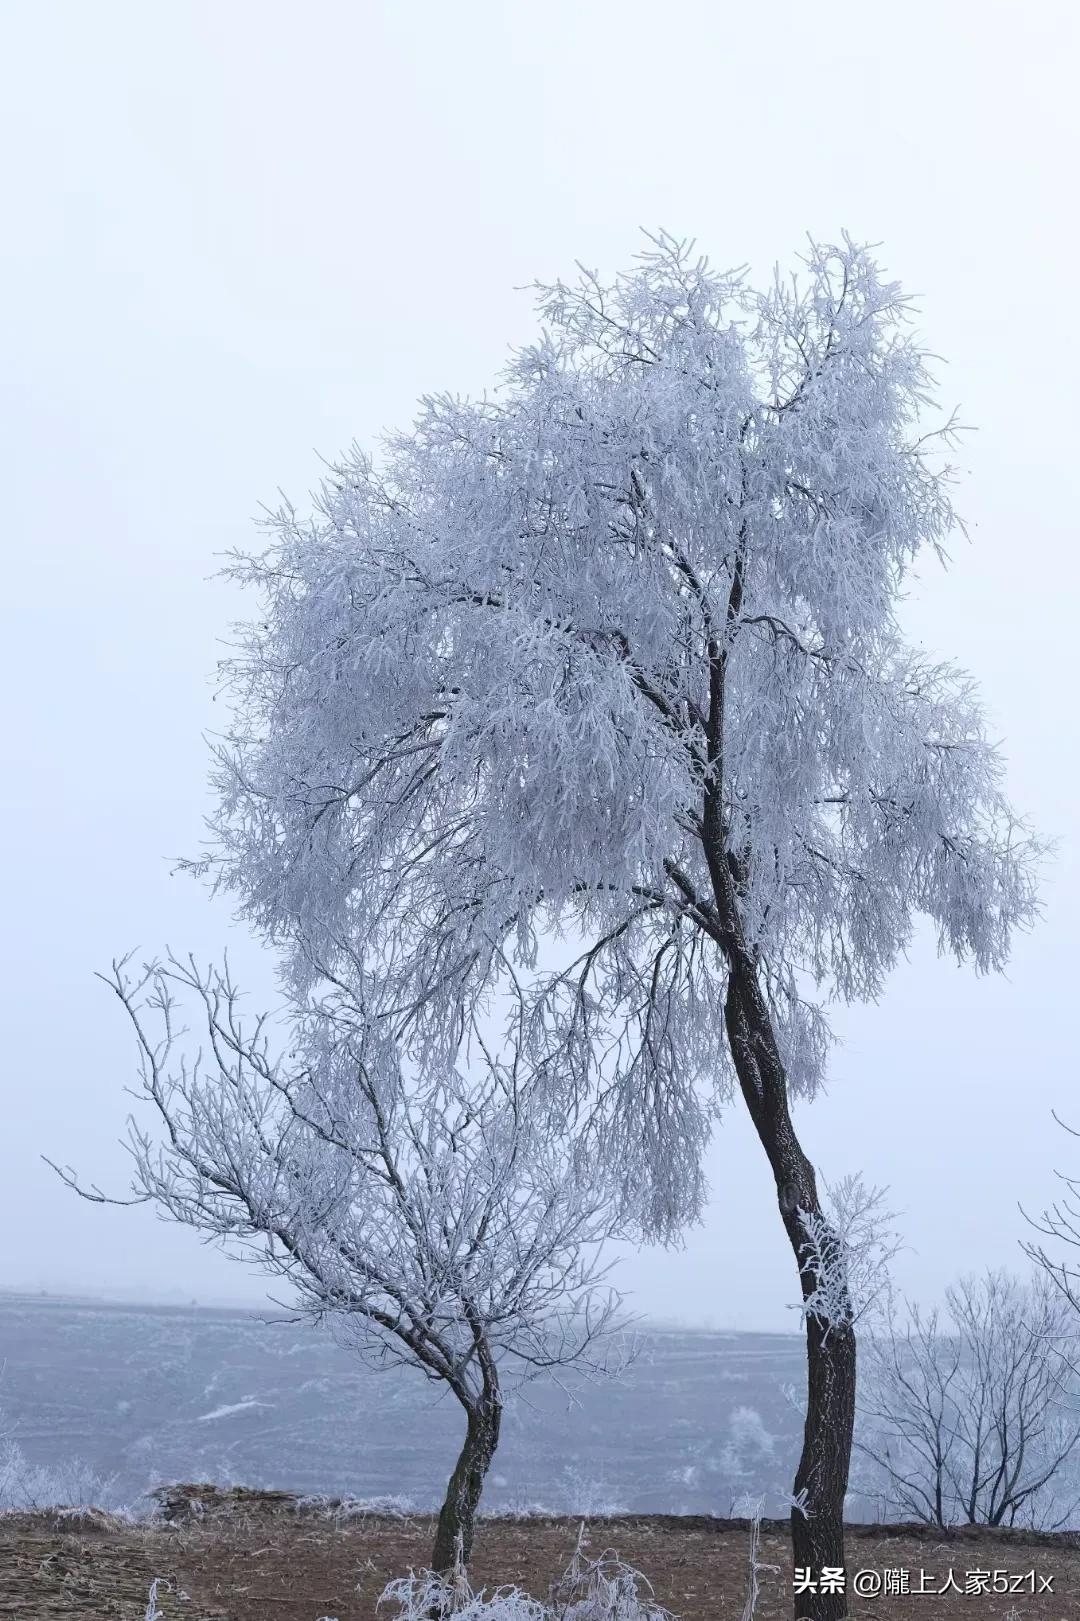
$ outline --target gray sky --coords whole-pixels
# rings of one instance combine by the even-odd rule
[[[576,259],[610,273],[637,251],[640,225],[694,236],[718,266],[748,262],[759,277],[842,229],[882,245],[881,258],[919,299],[924,336],[948,361],[942,395],[981,430],[965,444],[962,508],[973,526],[947,577],[930,566],[908,616],[915,635],[976,673],[1010,760],[1012,797],[1061,848],[1047,878],[1045,923],[1019,944],[1007,979],[977,980],[920,943],[878,1007],[844,1012],[829,1095],[802,1111],[805,1142],[827,1178],[855,1168],[889,1187],[908,1247],[895,1267],[900,1284],[929,1299],[959,1270],[1020,1260],[1018,1198],[1036,1209],[1052,1194],[1054,1166],[1080,1171],[1080,1147],[1052,1125],[1051,1106],[1077,1123],[1076,628],[1075,430],[1078,341],[1075,315],[1078,23],[1072,1],[808,5],[581,0],[283,4],[280,0],[185,0],[173,5],[52,3],[0,7],[5,66],[2,445],[4,461],[3,1112],[0,1140],[0,1287],[139,1290],[158,1298],[261,1299],[261,1283],[148,1212],[92,1209],[65,1192],[37,1158],[44,1151],[114,1188],[125,1176],[116,1140],[135,1071],[121,1009],[91,975],[128,947],[230,950],[254,1003],[273,994],[268,960],[168,858],[199,847],[217,643],[242,603],[211,577],[217,552],[254,541],[250,518],[282,489],[302,507],[324,457],[408,420],[422,390],[480,390],[534,325],[526,282],[571,272]],[[762,1151],[734,1109],[710,1153],[713,1208],[681,1253],[630,1257],[620,1278],[640,1311],[723,1325],[792,1328],[796,1285]]]

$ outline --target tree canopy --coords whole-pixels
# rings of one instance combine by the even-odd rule
[[[427,397],[412,429],[389,438],[378,463],[354,446],[325,480],[310,518],[286,506],[269,518],[269,549],[229,565],[260,599],[226,666],[233,722],[218,746],[211,865],[246,917],[277,941],[300,931],[365,952],[418,1051],[453,1048],[465,1017],[508,988],[528,1064],[564,1097],[603,1096],[608,1146],[652,1231],[670,1231],[701,1205],[700,1154],[714,1105],[732,1090],[731,1011],[724,998],[734,973],[760,989],[790,1093],[812,1095],[825,1070],[829,998],[875,998],[921,914],[934,922],[941,946],[984,970],[1002,966],[1013,931],[1035,917],[1037,846],[1003,797],[1001,760],[968,677],[905,641],[897,607],[919,553],[938,554],[955,524],[946,451],[956,424],[925,420],[935,401],[931,359],[913,332],[909,302],[856,243],[810,248],[801,276],[754,291],[743,272],[717,274],[685,244],[660,235],[631,271],[605,286],[596,274],[538,289],[542,333],[513,356],[492,398]]]

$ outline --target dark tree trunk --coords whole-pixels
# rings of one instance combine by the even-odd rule
[[[496,1394],[479,1400],[467,1408],[468,1419],[465,1441],[451,1477],[439,1517],[432,1559],[432,1570],[445,1575],[455,1567],[457,1543],[460,1536],[462,1564],[467,1566],[472,1552],[476,1515],[486,1475],[498,1444],[501,1415],[500,1402]]]
[[[811,1317],[806,1322],[808,1373],[807,1406],[803,1448],[794,1483],[795,1496],[804,1491],[808,1515],[792,1510],[793,1564],[817,1577],[825,1566],[845,1570],[844,1514],[853,1430],[856,1374],[856,1341],[851,1323],[828,1326]],[[796,1595],[795,1610],[796,1621],[836,1621],[848,1615],[846,1592]]]
[[[671,865],[669,875],[695,909],[698,921],[722,952],[729,972],[724,1013],[729,1047],[743,1097],[774,1174],[780,1213],[796,1259],[804,1303],[813,1295],[819,1279],[805,1251],[807,1236],[799,1212],[821,1218],[814,1169],[798,1141],[790,1115],[787,1077],[767,1001],[760,987],[757,957],[744,932],[740,902],[748,881],[747,864],[732,837],[725,799],[724,744],[728,662],[743,606],[749,538],[745,523],[740,526],[723,634],[708,615],[709,700],[705,729],[708,771],[703,792],[701,838],[714,901],[703,910],[687,876]],[[793,1563],[819,1584],[823,1567],[846,1574],[843,1519],[854,1427],[856,1348],[845,1279],[841,1278],[839,1321],[827,1323],[807,1314],[807,1404],[803,1447],[792,1494],[801,1502],[791,1514]],[[843,1621],[848,1615],[847,1594],[820,1591],[794,1594],[794,1621]]]
[[[818,1583],[824,1567],[845,1571],[843,1515],[853,1437],[856,1371],[856,1340],[850,1320],[828,1323],[809,1315],[806,1322],[808,1378],[804,1441],[793,1491],[806,1510],[791,1509],[793,1563]],[[805,1255],[806,1234],[798,1212],[821,1215],[813,1167],[802,1150],[790,1117],[786,1078],[768,1011],[752,968],[729,960],[730,970],[725,1014],[730,1046],[742,1094],[774,1173],[781,1216],[796,1258],[804,1301],[812,1294],[818,1280]],[[794,1595],[795,1621],[840,1621],[848,1615],[847,1592],[809,1592]]]

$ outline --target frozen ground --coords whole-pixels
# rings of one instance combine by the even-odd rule
[[[422,1508],[433,1503],[448,1474],[461,1431],[457,1409],[414,1372],[369,1370],[316,1331],[239,1312],[64,1302],[0,1295],[0,1403],[4,1424],[32,1464],[58,1465],[78,1456],[98,1474],[116,1475],[115,1490],[123,1501],[164,1480],[205,1480],[366,1498],[397,1497]],[[802,1389],[801,1344],[795,1336],[655,1330],[645,1334],[641,1355],[619,1379],[580,1388],[575,1405],[555,1386],[537,1383],[511,1402],[484,1506],[557,1512],[727,1513],[746,1490],[769,1493],[772,1513],[793,1473],[801,1422],[783,1388]]]

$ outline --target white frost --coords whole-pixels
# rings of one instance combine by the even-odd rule
[[[253,1399],[247,1399],[237,1403],[222,1405],[203,1415],[199,1415],[197,1422],[205,1422],[257,1408],[269,1408],[273,1404]]]

